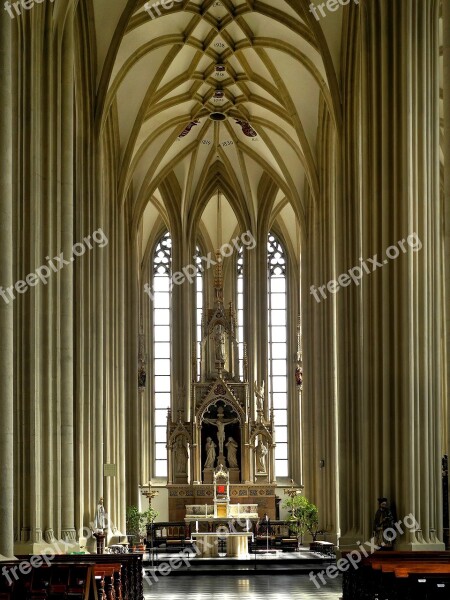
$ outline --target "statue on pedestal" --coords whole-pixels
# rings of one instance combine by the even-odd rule
[[[175,468],[175,475],[186,475],[187,471],[188,453],[183,437],[181,435],[177,437],[176,443],[174,448]]]
[[[384,497],[378,498],[379,507],[376,513],[373,524],[373,535],[375,544],[380,547],[387,550],[392,549],[393,543],[393,539],[385,538],[384,533],[387,529],[393,528],[394,522],[394,518],[388,506],[388,500]]]
[[[206,445],[205,445],[207,456],[204,466],[204,468],[213,468],[216,458],[216,444],[213,442],[211,437],[208,437],[206,441]]]
[[[226,445],[227,449],[227,456],[228,464],[230,468],[238,468],[237,456],[237,452],[238,446],[237,442],[230,436]]]
[[[263,440],[260,436],[260,438],[256,451],[257,464],[256,465],[257,469],[257,473],[267,473],[266,460],[266,456],[268,453],[268,448],[264,444]]]
[[[102,496],[99,500],[93,524],[93,536],[97,542],[97,554],[103,554],[105,546],[105,540],[106,536],[105,531],[107,528],[107,515],[104,507],[103,500]]]
[[[223,363],[225,362],[225,356],[226,358],[225,349],[225,334],[224,329],[222,325],[218,325],[215,329],[215,333],[214,337],[215,341],[215,349],[216,361]]]
[[[107,529],[107,523],[106,512],[104,506],[104,501],[102,497],[99,500],[94,520],[94,531],[96,532],[103,533],[104,530]]]
[[[264,390],[265,384],[263,380],[261,387],[258,386],[256,380],[255,383],[255,392],[257,409],[260,413],[264,411]]]

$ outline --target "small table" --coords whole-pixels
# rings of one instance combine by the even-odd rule
[[[228,557],[244,558],[248,558],[248,538],[253,538],[253,533],[249,532],[223,533],[225,532],[210,532],[208,533],[192,533],[191,536],[194,541],[198,540],[197,545],[199,552],[198,556],[202,558],[215,558],[219,556],[218,549],[218,542],[219,538],[226,538],[226,548]]]

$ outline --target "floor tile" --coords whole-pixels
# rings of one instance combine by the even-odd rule
[[[237,576],[229,577],[210,575],[212,576],[193,576],[161,577],[150,585],[146,582],[144,588],[145,600],[161,599],[168,600],[206,600],[223,599],[232,600],[236,599],[255,600],[307,600],[311,598],[318,598],[322,600],[339,600],[341,593],[341,579],[331,580],[323,588],[319,589],[310,581],[308,576],[284,575],[256,575],[249,577],[243,577]]]

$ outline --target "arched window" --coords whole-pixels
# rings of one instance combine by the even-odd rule
[[[243,376],[243,362],[244,340],[244,255],[243,246],[241,246],[237,256],[237,313],[238,327],[237,331],[239,356],[239,375],[242,380]]]
[[[154,408],[154,476],[159,477],[167,477],[167,454],[166,445],[167,411],[170,406],[171,384],[171,287],[172,243],[170,233],[165,233],[156,246],[153,257],[153,386]]]
[[[197,270],[195,285],[196,285],[196,361],[197,375],[196,380],[198,380],[200,376],[201,348],[202,334],[202,330],[201,326],[202,322],[202,317],[204,305],[204,280],[202,264],[202,258],[201,260],[202,253],[201,249],[197,245],[195,259]]]
[[[287,268],[285,252],[278,239],[271,232],[268,237],[268,373],[269,377],[268,386],[269,401],[273,402],[275,423],[275,439],[276,443],[275,458],[275,473],[277,477],[285,477],[289,476],[288,451],[287,404],[288,398],[287,355]]]

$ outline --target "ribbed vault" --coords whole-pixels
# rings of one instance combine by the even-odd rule
[[[118,186],[120,202],[131,202],[135,223],[139,223],[149,202],[166,205],[158,214],[177,212],[188,232],[194,227],[207,202],[218,188],[228,197],[241,227],[254,227],[258,217],[260,199],[258,191],[262,180],[268,177],[279,191],[280,203],[290,203],[299,223],[303,222],[305,209],[303,200],[307,187],[313,202],[319,195],[319,182],[316,144],[320,113],[326,110],[339,134],[341,117],[336,71],[339,67],[339,34],[343,10],[328,17],[328,44],[322,29],[309,12],[308,1],[182,0],[169,9],[149,7],[155,19],[146,12],[143,1],[129,1],[121,13],[108,2],[97,0],[93,6],[97,36],[99,67],[97,123],[101,129],[112,117],[120,156]],[[102,29],[102,22],[111,21],[111,12],[116,12],[116,31]],[[169,179],[173,194],[158,193]],[[222,121],[211,120],[211,113],[222,113]]]

